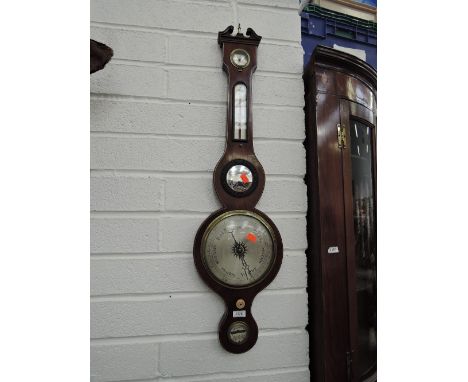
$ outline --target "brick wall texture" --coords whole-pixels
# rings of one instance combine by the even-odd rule
[[[306,190],[303,180],[305,170],[302,56],[298,0],[217,1],[201,0],[91,0],[91,37],[113,47],[114,57],[105,69],[92,75],[91,82],[91,381],[174,381],[292,382],[309,381],[308,354],[306,272]],[[255,151],[267,174],[265,191],[257,207],[269,214],[281,232],[285,248],[282,268],[273,283],[257,296],[252,309],[260,330],[257,345],[247,353],[236,355],[226,352],[217,341],[217,324],[224,311],[222,300],[201,281],[194,267],[191,252],[195,233],[202,221],[219,206],[212,188],[212,172],[224,149],[227,79],[221,68],[222,54],[217,42],[217,32],[237,23],[245,30],[250,26],[263,38],[258,50],[258,67],[253,79],[253,107]]]

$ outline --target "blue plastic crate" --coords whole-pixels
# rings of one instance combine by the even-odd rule
[[[375,23],[366,21],[314,6],[308,11],[301,12],[301,21],[302,43],[304,51],[304,67],[309,61],[314,49],[318,45],[322,45],[331,47],[335,44],[343,47],[364,50],[366,54],[366,61],[377,70],[377,29]]]

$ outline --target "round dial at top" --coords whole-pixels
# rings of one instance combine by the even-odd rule
[[[242,49],[236,49],[231,52],[230,58],[231,62],[236,68],[241,69],[242,69],[248,66],[250,62],[250,56],[246,50]]]
[[[276,252],[276,244],[273,231],[269,224],[259,215],[249,211],[234,210],[225,213],[216,218],[208,227],[203,236],[201,249],[202,263],[212,278],[219,282],[228,286],[240,288],[250,286],[259,282],[267,275],[275,260]]]

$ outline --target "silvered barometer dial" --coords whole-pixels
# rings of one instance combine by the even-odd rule
[[[274,235],[270,226],[261,216],[249,211],[236,210],[226,212],[213,221],[205,232],[202,241],[202,261],[208,272],[215,280],[228,286],[239,288],[246,287],[261,281],[270,269],[275,257],[275,248]]]

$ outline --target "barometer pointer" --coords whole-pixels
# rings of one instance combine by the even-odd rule
[[[243,254],[238,256],[241,260],[246,278],[248,279],[249,277],[253,278],[251,269],[250,268],[245,259],[245,254],[247,253],[247,249],[244,242],[240,243],[236,240],[234,235],[232,231],[229,231],[231,234],[235,243],[235,248],[238,248],[239,244],[240,246],[241,244],[244,249]],[[235,249],[234,252],[234,256],[237,256]]]
[[[234,240],[236,245],[238,245],[237,239],[236,241],[234,234],[233,235],[233,231],[229,231],[229,234],[230,232]]]

